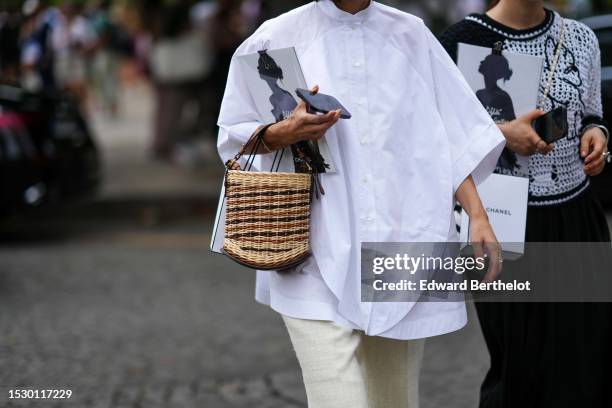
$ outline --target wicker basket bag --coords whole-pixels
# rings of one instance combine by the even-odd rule
[[[226,215],[225,236],[223,246],[225,254],[235,261],[250,268],[261,270],[281,270],[296,266],[310,256],[309,233],[310,210],[313,181],[313,173],[254,172],[250,171],[255,155],[262,143],[263,134],[268,127],[264,127],[250,138],[233,160],[228,161],[225,182]],[[251,152],[244,170],[232,170],[233,165],[251,147]],[[279,160],[275,160],[277,171],[282,157],[282,152]]]

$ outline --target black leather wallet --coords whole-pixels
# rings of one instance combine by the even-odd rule
[[[296,93],[308,106],[310,111],[314,113],[320,113],[324,114],[341,108],[340,118],[346,119],[350,119],[352,115],[348,111],[337,99],[332,96],[319,93],[313,94],[308,90],[300,88],[296,89]]]

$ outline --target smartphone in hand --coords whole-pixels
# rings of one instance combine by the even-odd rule
[[[303,100],[308,106],[310,112],[325,114],[333,110],[341,109],[340,119],[350,119],[352,115],[348,111],[337,99],[332,96],[319,93],[313,94],[308,89],[297,88],[296,93],[299,98]]]
[[[567,136],[568,132],[567,110],[563,105],[548,112],[535,120],[532,125],[537,134],[548,144],[553,143]]]

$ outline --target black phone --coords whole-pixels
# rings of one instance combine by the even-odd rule
[[[312,94],[308,89],[297,88],[296,93],[299,98],[303,100],[308,106],[310,112],[326,114],[331,111],[341,109],[340,118],[345,119],[350,119],[352,116],[348,110],[335,98],[332,96],[320,93]]]
[[[532,125],[537,134],[548,144],[553,143],[567,136],[568,130],[567,110],[563,105],[548,112],[535,120]]]

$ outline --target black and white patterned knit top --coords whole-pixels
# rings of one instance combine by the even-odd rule
[[[529,158],[530,197],[528,205],[537,206],[558,205],[580,196],[589,187],[589,181],[583,170],[584,164],[579,152],[581,135],[584,127],[591,124],[603,124],[600,85],[601,66],[599,45],[595,34],[585,25],[573,20],[565,19],[566,28],[564,42],[553,84],[543,109],[548,111],[562,105],[566,106],[568,110],[569,133],[567,137],[555,143],[555,149],[547,155],[537,153]],[[540,90],[542,96],[544,92],[557,46],[560,37],[562,18],[558,13],[546,9],[547,19],[541,24],[528,30],[515,30],[499,23],[484,14],[472,14],[460,22],[448,28],[440,37],[440,41],[456,62],[457,56],[457,43],[463,43],[491,47],[498,41],[504,42],[504,50],[525,54],[541,56],[545,58]]]

